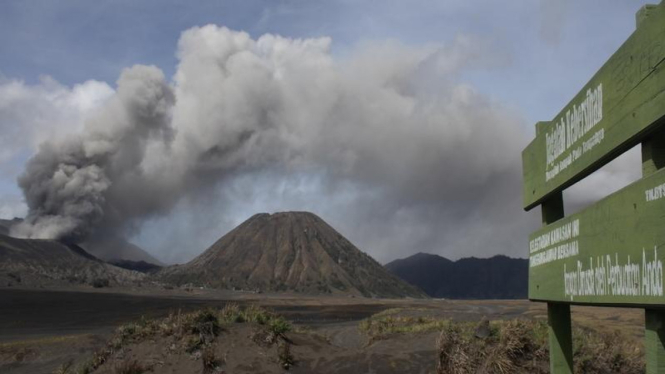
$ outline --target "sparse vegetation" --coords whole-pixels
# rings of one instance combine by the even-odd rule
[[[360,322],[359,329],[368,336],[371,342],[380,339],[385,339],[394,334],[408,334],[426,332],[441,331],[436,343],[437,349],[437,373],[456,374],[486,373],[491,374],[522,373],[549,373],[549,360],[547,324],[543,321],[519,319],[515,320],[489,322],[489,336],[482,338],[476,337],[478,324],[474,322],[453,322],[449,320],[424,316],[416,309],[388,309]],[[596,374],[605,373],[615,373],[628,374],[644,372],[643,347],[619,332],[605,333],[577,326],[573,331],[575,372]]]
[[[549,373],[549,357],[547,341],[547,324],[541,321],[521,320],[491,322],[490,336],[483,339],[475,337],[475,323],[450,323],[442,330],[437,342],[437,374],[469,374],[479,372],[491,374],[520,373]],[[644,372],[643,354],[640,348],[630,344],[617,333],[609,334],[587,331],[577,328],[573,331],[575,343],[574,359],[575,372],[588,373],[617,373],[625,374],[640,373]]]
[[[430,317],[399,315],[404,309],[388,309],[360,322],[359,327],[360,331],[365,333],[369,337],[371,341],[384,338],[390,334],[423,332],[434,331],[439,331],[445,328],[450,324],[449,320],[439,319]]]
[[[142,374],[148,370],[148,368],[139,363],[137,360],[126,360],[121,363],[115,367],[115,374]]]
[[[208,347],[203,350],[201,357],[203,368],[203,374],[211,373],[215,372],[222,363],[220,359],[216,355],[213,347]]]
[[[70,373],[70,369],[73,367],[73,363],[72,359],[61,365],[55,370],[53,374],[66,374]]]
[[[280,364],[283,368],[287,370],[291,368],[295,364],[295,360],[291,352],[291,344],[283,340],[278,343],[278,357]]]
[[[282,336],[286,333],[290,331],[292,327],[290,323],[281,317],[275,317],[270,320],[269,325],[270,331],[276,336]]]
[[[191,313],[174,313],[163,319],[154,319],[142,318],[137,322],[121,326],[105,348],[99,351],[88,361],[73,369],[71,364],[58,372],[59,374],[80,373],[86,374],[92,372],[110,359],[113,354],[120,351],[129,343],[138,343],[158,336],[175,338],[174,348],[194,355],[201,358],[204,373],[214,373],[225,361],[217,357],[214,350],[214,343],[216,338],[225,328],[237,323],[254,323],[260,326],[266,343],[270,345],[278,343],[278,359],[281,366],[285,368],[291,367],[294,362],[289,345],[283,335],[292,329],[291,324],[282,317],[265,309],[255,306],[241,308],[236,304],[228,304],[222,310],[210,308]],[[148,369],[137,362],[131,361],[126,361],[116,367],[115,372],[124,374],[137,373],[142,373]]]
[[[102,278],[95,278],[92,282],[92,286],[95,288],[100,288],[109,287],[110,284],[108,279]]]

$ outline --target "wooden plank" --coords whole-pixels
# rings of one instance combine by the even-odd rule
[[[637,145],[651,130],[665,122],[665,23],[665,2],[651,8],[637,29],[560,113],[552,121],[538,123],[539,133],[522,153],[524,178],[523,205],[527,210],[536,206],[550,195],[571,185],[600,167],[631,147]]]
[[[561,219],[537,231],[530,236],[529,298],[533,300],[589,304],[617,304],[629,306],[665,305],[665,296],[663,292],[663,264],[665,258],[665,174],[664,168],[609,196],[581,212]]]

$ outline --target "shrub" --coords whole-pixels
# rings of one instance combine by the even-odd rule
[[[241,323],[245,321],[244,316],[240,308],[236,303],[230,303],[225,305],[220,314],[222,319],[223,320],[228,323]]]
[[[221,360],[218,359],[216,355],[213,347],[208,347],[202,352],[202,356],[201,354],[203,369],[203,373],[214,373],[221,364]]]
[[[290,349],[291,345],[287,342],[281,341],[278,346],[278,357],[280,364],[283,368],[287,370],[295,364],[295,361]]]
[[[73,366],[73,360],[70,360],[65,363],[59,366],[54,372],[54,374],[69,374],[70,372],[70,370]]]
[[[217,315],[213,309],[209,308],[198,312],[194,314],[192,326],[192,333],[196,333],[207,336],[211,337],[215,337],[220,334],[221,328]]]
[[[115,367],[115,374],[143,374],[148,369],[135,360],[126,360],[120,364]]]
[[[95,288],[99,288],[108,287],[110,284],[108,279],[99,278],[95,278],[92,282],[92,286]]]
[[[291,331],[292,327],[290,323],[281,317],[271,319],[269,323],[269,328],[272,333],[277,336],[281,336],[287,332]]]
[[[385,311],[374,315],[360,322],[358,326],[359,330],[367,335],[371,341],[384,338],[390,334],[415,333],[433,331],[441,331],[451,322],[446,319],[437,319],[430,317],[424,317],[400,316],[401,309],[389,309]]]
[[[547,373],[549,368],[549,357],[547,341],[547,324],[541,321],[519,320],[492,322],[491,331],[489,337],[480,339],[474,336],[475,323],[451,323],[442,330],[437,342],[437,373],[463,374],[480,373],[494,374],[515,373],[527,373],[532,374]],[[629,340],[617,333],[610,334],[574,328],[573,332],[574,348],[574,372],[598,374],[607,373],[635,374],[644,372],[643,353],[638,345],[630,344]]]

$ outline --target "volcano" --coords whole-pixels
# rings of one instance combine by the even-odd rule
[[[192,284],[216,288],[271,291],[275,292],[290,291],[312,294],[348,294],[367,297],[386,297],[390,298],[413,297],[426,297],[424,292],[398,278],[369,256],[358,249],[338,232],[316,215],[308,212],[284,212],[271,214],[256,214],[221,238],[203,253],[187,264],[165,268],[158,274],[166,281],[178,284]]]
[[[64,243],[54,240],[28,239],[19,239],[0,234],[0,287],[12,286],[31,287],[79,285],[85,284],[94,286],[96,282],[106,285],[126,285],[140,282],[145,278],[144,274],[120,268],[104,262],[88,253],[82,248],[76,245]]]

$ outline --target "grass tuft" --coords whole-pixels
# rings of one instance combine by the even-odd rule
[[[126,360],[121,363],[115,367],[114,374],[142,374],[148,370],[148,368],[139,363],[137,360]]]
[[[359,329],[369,337],[371,341],[385,338],[391,334],[414,333],[435,331],[439,331],[445,328],[450,324],[449,320],[426,317],[421,317],[404,316],[398,315],[403,309],[390,309],[374,315],[364,320],[359,323]]]
[[[205,374],[209,373],[213,373],[221,366],[222,362],[216,355],[213,347],[209,346],[203,350],[201,357],[202,361],[203,369],[203,373]]]

